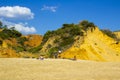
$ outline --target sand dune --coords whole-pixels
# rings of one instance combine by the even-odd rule
[[[0,61],[0,80],[120,80],[120,62],[99,62],[89,61],[79,60],[75,61],[63,59],[46,59],[42,61],[42,60],[31,59],[9,58],[1,58]]]

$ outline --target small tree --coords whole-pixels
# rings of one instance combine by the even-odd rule
[[[1,28],[5,29],[8,29],[7,25],[5,25]]]
[[[3,43],[2,39],[1,41],[0,39],[0,45],[4,44]]]
[[[0,22],[0,27],[1,29],[3,25],[1,21]]]
[[[54,57],[55,53],[56,55],[58,51],[58,47],[54,47],[52,48],[48,51],[49,53],[49,57],[52,57],[50,58]]]
[[[111,31],[108,29],[104,29],[100,31],[104,32],[103,33],[112,38],[116,39],[117,38],[115,34]]]
[[[79,25],[84,27],[87,28],[89,22],[86,20],[84,20],[80,22]]]
[[[90,22],[86,20],[83,20],[82,23],[81,21],[79,25],[83,27],[82,28],[83,30],[87,30],[89,27],[94,28],[95,28],[95,27],[94,23]]]

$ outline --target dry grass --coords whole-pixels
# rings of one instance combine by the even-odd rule
[[[79,60],[75,61],[62,59],[46,59],[42,61],[42,60],[31,59],[9,58],[1,58],[0,61],[0,80],[120,80],[120,62],[103,62],[85,61]]]

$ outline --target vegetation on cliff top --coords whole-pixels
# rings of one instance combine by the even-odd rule
[[[2,46],[3,42],[4,41],[8,47],[9,48],[10,48],[16,51],[16,53],[22,52],[26,51],[27,53],[29,51],[37,45],[31,46],[29,44],[25,44],[26,41],[27,43],[28,39],[27,37],[22,35],[22,33],[16,30],[15,27],[8,28],[8,26],[7,25],[3,25],[3,24],[0,20],[0,46]],[[32,35],[31,38],[29,40],[32,40]],[[30,52],[35,52],[33,51],[32,51]]]
[[[41,51],[44,47],[44,45],[48,45],[46,47],[45,55],[47,55],[49,57],[53,57],[53,55],[55,55],[59,50],[63,51],[71,47],[75,41],[76,39],[76,37],[80,37],[84,36],[84,33],[86,33],[88,29],[91,29],[92,32],[95,28],[96,27],[95,24],[86,20],[81,21],[79,24],[63,24],[62,27],[56,30],[50,31],[48,31],[44,34],[41,44],[40,44],[36,46],[32,46],[27,43],[25,44],[26,41],[30,42],[29,41],[30,38],[31,40],[31,37],[28,38],[24,36],[21,35],[23,34],[18,31],[14,29],[16,28],[13,28],[15,27],[9,28],[5,25],[4,26],[0,20],[0,30],[1,28],[0,35],[0,46],[3,42],[3,40],[11,40],[13,38],[17,39],[16,40],[17,45],[14,45],[8,44],[8,46],[15,50],[17,53],[25,51],[26,52],[34,53],[38,53],[42,54]],[[103,33],[112,38],[117,39],[115,34],[112,31],[108,30],[101,30]],[[50,38],[51,39],[53,39],[53,43],[49,43]]]
[[[57,53],[59,51],[57,50],[62,50],[63,51],[70,47],[75,42],[75,38],[78,36],[81,37],[79,36],[83,36],[85,31],[87,31],[88,28],[95,28],[95,27],[94,23],[90,22],[86,20],[83,21],[78,24],[63,24],[62,27],[56,30],[52,31],[47,31],[44,35],[41,45],[42,46],[44,46],[48,40],[52,38],[53,37],[54,37],[54,41],[53,42],[55,43],[51,44],[48,44],[47,49],[47,50],[50,55],[50,57]],[[53,44],[57,46],[52,46]]]

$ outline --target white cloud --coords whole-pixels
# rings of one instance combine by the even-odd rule
[[[17,23],[19,24],[14,24],[16,30],[21,31],[19,32],[28,33],[26,34],[31,33],[35,33],[36,31],[37,30],[33,27],[30,27],[22,23]]]
[[[49,6],[43,5],[44,6],[40,9],[43,11],[46,10],[54,12],[56,12],[57,6]]]
[[[22,20],[27,19],[33,19],[34,17],[34,15],[29,8],[25,7],[17,6],[2,6],[4,7],[0,7],[0,17],[3,18],[16,19],[24,19]]]
[[[2,19],[0,19],[3,23],[4,24],[8,26],[8,28],[15,27],[15,29],[25,34],[35,33],[36,31],[36,29],[32,26],[28,26],[28,23],[14,23],[7,21],[6,21]]]

